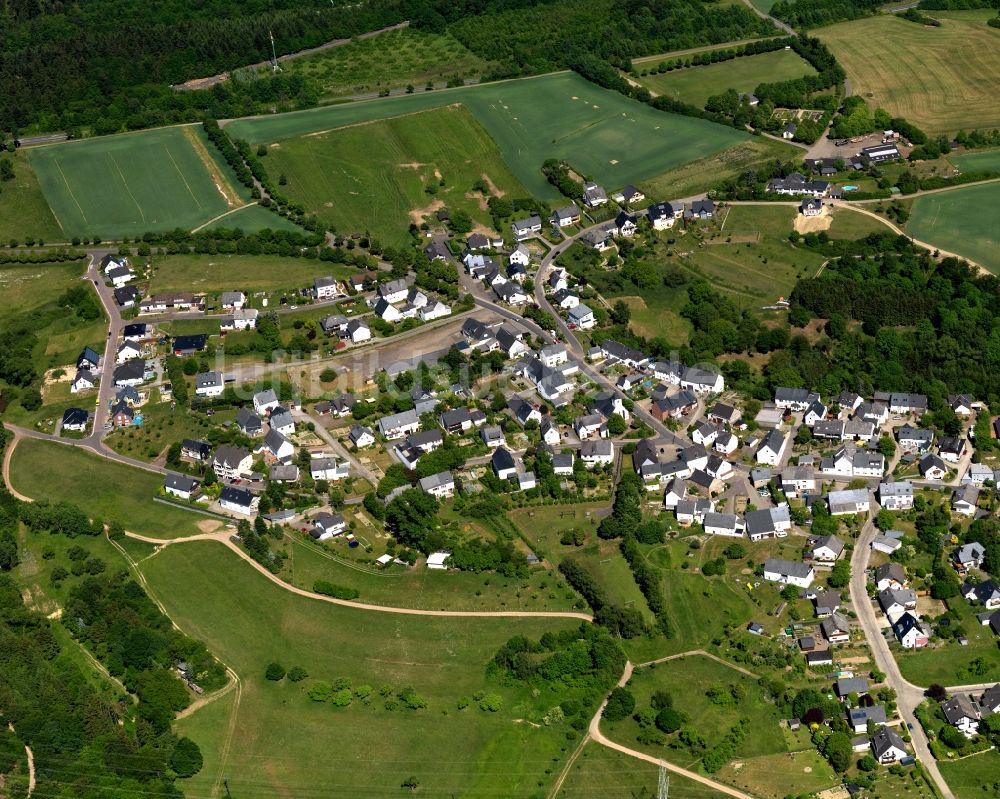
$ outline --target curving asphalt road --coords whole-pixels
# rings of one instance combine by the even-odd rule
[[[878,669],[886,675],[885,683],[896,691],[898,712],[909,727],[914,751],[940,792],[943,799],[955,799],[954,795],[938,769],[937,764],[930,750],[925,732],[915,717],[914,710],[924,699],[924,689],[911,683],[904,678],[886,640],[877,618],[873,602],[867,592],[867,570],[871,549],[870,544],[878,532],[873,523],[874,515],[877,511],[874,507],[853,549],[851,564],[850,598],[874,657]]]

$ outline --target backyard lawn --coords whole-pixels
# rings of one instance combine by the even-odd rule
[[[896,656],[903,676],[908,680],[918,685],[925,686],[935,683],[946,685],[968,684],[1000,680],[1000,649],[997,645],[997,639],[988,626],[982,626],[974,616],[982,610],[981,606],[973,606],[961,598],[949,601],[949,607],[955,609],[960,616],[960,623],[968,639],[968,646],[962,646],[953,640],[945,641],[932,639],[932,643],[922,650],[897,652]],[[969,673],[970,664],[982,658],[983,672]]]

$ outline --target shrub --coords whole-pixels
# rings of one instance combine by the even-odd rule
[[[331,701],[338,707],[346,707],[350,705],[353,699],[353,694],[349,687],[334,691],[331,697]]]
[[[308,676],[308,672],[301,666],[293,666],[287,673],[289,680],[293,682],[299,682]]]
[[[492,712],[498,712],[502,707],[502,699],[498,694],[490,693],[483,696],[479,701],[479,705],[482,710]]]
[[[682,714],[670,707],[665,707],[658,712],[655,722],[657,728],[665,733],[672,733],[680,729],[684,722],[684,718]]]
[[[307,696],[313,701],[322,702],[328,701],[333,692],[333,688],[330,683],[323,681],[318,681],[312,684],[307,692]]]
[[[337,585],[331,582],[324,580],[315,580],[313,586],[313,592],[341,599],[350,600],[357,598],[360,594],[356,589]]]
[[[635,708],[635,699],[631,692],[627,689],[622,687],[617,687],[612,690],[602,714],[604,718],[611,722],[619,721],[631,715]]]

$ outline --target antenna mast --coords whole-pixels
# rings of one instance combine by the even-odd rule
[[[276,51],[273,34],[269,28],[269,36],[272,49],[272,68],[275,73],[280,71],[276,55]]]

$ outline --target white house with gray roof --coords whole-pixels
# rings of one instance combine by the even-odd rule
[[[864,489],[850,489],[846,490],[831,491],[826,497],[831,516],[848,515],[862,513],[868,513],[870,509],[870,500],[868,491]]]
[[[438,498],[448,497],[453,495],[455,488],[454,477],[450,471],[444,471],[422,478],[418,481],[418,485],[421,490]]]
[[[419,429],[420,421],[416,411],[411,409],[406,411],[381,418],[378,422],[379,431],[383,437],[390,440],[400,438]]]
[[[783,459],[788,442],[788,437],[776,429],[769,432],[762,443],[759,446],[755,456],[758,463],[773,466],[779,464]]]
[[[908,510],[912,509],[914,499],[912,482],[907,481],[887,481],[880,484],[878,490],[879,502],[883,508],[896,511]]]
[[[765,580],[791,585],[807,589],[815,579],[815,572],[811,565],[803,562],[780,559],[767,559],[764,564],[764,571],[763,576]]]

